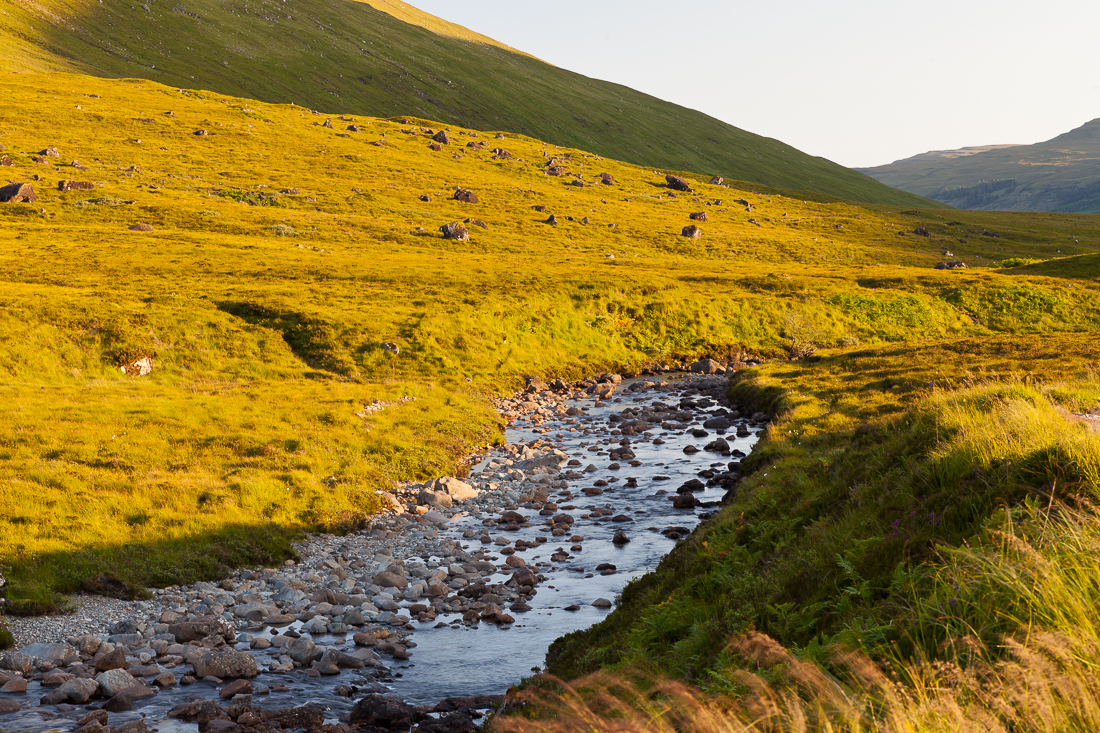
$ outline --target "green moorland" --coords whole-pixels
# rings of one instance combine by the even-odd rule
[[[690,170],[791,189],[804,189],[848,199],[914,207],[937,207],[942,205],[883,184],[863,174],[769,138],[749,133],[693,110],[671,104],[623,86],[588,78],[553,66],[393,0],[253,0],[246,2],[187,0],[176,3],[78,0],[0,1],[0,70],[34,72],[71,72],[111,78],[141,78],[186,88],[206,88],[222,94],[273,102],[290,102],[328,112],[379,116],[412,115],[466,127],[510,131],[645,166]],[[654,64],[683,63],[685,74],[713,74],[705,60],[673,61],[665,49],[654,49]]]
[[[592,633],[560,642],[552,668],[571,674],[646,657],[694,680],[721,667],[714,636],[755,626],[811,656],[828,641],[845,640],[875,651],[933,646],[953,630],[914,599],[945,598],[954,572],[935,549],[983,533],[1007,506],[1025,514],[1095,487],[1095,437],[1063,413],[1096,404],[1099,220],[1083,215],[924,211],[864,206],[740,183],[724,189],[690,173],[695,193],[672,192],[661,173],[521,136],[451,128],[451,143],[431,151],[424,120],[326,117],[292,105],[274,105],[150,83],[65,74],[4,76],[0,131],[5,179],[34,184],[38,202],[0,205],[0,555],[13,612],[49,612],[92,576],[109,575],[135,587],[215,577],[237,564],[281,561],[297,532],[361,527],[392,482],[453,472],[469,451],[501,439],[487,396],[520,385],[522,374],[567,375],[751,350],[775,360],[734,385],[736,400],[781,413],[734,505],[670,556],[659,572],[624,592],[623,608]],[[444,240],[437,228],[469,217],[471,241]],[[950,272],[931,269],[948,247],[972,269]],[[679,236],[690,213],[707,212],[701,240]],[[787,361],[789,345],[831,346],[814,357]],[[119,367],[147,356],[154,367],[145,377],[127,376]],[[454,186],[472,189],[480,203],[454,201]],[[569,175],[548,177],[543,168],[554,157]],[[88,181],[91,189],[59,191],[61,180]]]

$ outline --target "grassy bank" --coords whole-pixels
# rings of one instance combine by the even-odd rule
[[[1065,598],[1030,598],[992,590],[998,576],[976,558],[998,547],[997,532],[1018,521],[1028,534],[1051,519],[1046,507],[1072,505],[1088,512],[1100,486],[1100,430],[1071,414],[1100,407],[1100,344],[1093,335],[997,336],[827,353],[797,362],[775,363],[738,375],[729,388],[734,402],[777,415],[765,439],[744,463],[746,474],[733,501],[669,555],[656,572],[633,583],[623,592],[621,607],[600,626],[562,638],[551,648],[549,671],[571,678],[608,665],[648,665],[716,691],[736,689],[735,658],[724,642],[731,635],[762,631],[806,660],[828,663],[838,644],[886,661],[941,658],[964,634],[990,646],[1030,625],[1068,633],[1068,624],[1036,623],[1073,603],[1088,603],[1091,595],[1068,591]],[[1048,532],[1043,546],[1058,546]]]
[[[0,501],[0,556],[16,611],[48,610],[90,576],[107,574],[138,585],[216,576],[232,565],[282,560],[295,532],[356,526],[380,506],[379,492],[395,482],[452,472],[466,451],[501,439],[487,396],[517,386],[525,374],[573,376],[608,367],[626,370],[709,355],[734,359],[744,350],[784,359],[794,338],[828,347],[884,344],[900,375],[914,340],[969,339],[976,345],[1002,343],[1000,335],[1054,333],[1070,346],[1098,320],[1096,265],[1100,224],[1082,215],[997,216],[872,208],[773,190],[709,186],[694,175],[694,194],[671,191],[660,173],[526,138],[451,128],[452,143],[431,151],[424,121],[328,118],[303,109],[170,88],[139,80],[108,81],[78,76],[9,75],[2,82],[9,102],[0,113],[5,177],[36,186],[37,203],[0,205]],[[970,367],[969,359],[941,346],[927,353],[927,370]],[[964,273],[932,270],[947,247],[974,267]],[[472,218],[470,241],[444,240],[439,226]],[[680,236],[690,213],[707,212],[702,240]],[[150,358],[151,374],[129,377],[119,367]],[[777,389],[800,372],[803,366],[775,366]],[[1016,256],[1041,263],[1001,269],[984,266]],[[1045,341],[1027,335],[1002,348],[1026,351]],[[474,189],[479,204],[455,201],[454,187]],[[543,167],[555,157],[570,175],[548,177]],[[59,191],[61,180],[86,181],[88,189]],[[53,145],[59,157],[38,156]]]

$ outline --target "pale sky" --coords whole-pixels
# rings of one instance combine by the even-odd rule
[[[989,144],[1044,141],[1100,116],[1100,3],[1095,0],[756,0],[411,0],[410,4],[562,67],[592,77],[616,82],[705,113],[752,132],[781,140],[802,150],[848,166],[876,166],[930,150]]]

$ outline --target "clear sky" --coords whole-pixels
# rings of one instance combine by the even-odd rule
[[[743,129],[779,139],[806,152],[850,166],[876,166],[929,150],[998,143],[1031,143],[1046,140],[1100,116],[1100,1],[1088,0],[756,0],[411,0],[410,4],[562,67],[592,77],[613,81],[711,115]]]

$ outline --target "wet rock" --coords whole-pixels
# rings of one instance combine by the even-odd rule
[[[624,531],[619,530],[615,532],[612,540],[613,544],[618,545],[622,545],[631,541]]]
[[[0,693],[25,693],[27,689],[27,684],[26,680],[18,677],[9,680],[0,687]]]
[[[255,657],[243,651],[231,650],[221,650],[206,653],[192,663],[196,677],[241,678],[248,678],[255,677],[258,673]]]
[[[612,603],[608,600],[603,598],[598,598],[590,604],[594,607],[604,609],[612,607]]]
[[[19,711],[20,707],[19,703],[13,700],[4,698],[0,698],[0,715],[13,713]]]
[[[349,722],[354,725],[361,726],[370,726],[390,730],[407,730],[412,725],[425,717],[420,711],[398,699],[384,695],[372,694],[357,701],[353,707],[349,716]]]
[[[95,679],[98,686],[97,694],[103,697],[112,697],[130,688],[141,684],[131,675],[123,669],[111,669],[98,675]]]
[[[414,729],[414,733],[469,733],[479,730],[479,726],[467,715],[459,712],[445,713],[437,719],[427,719]]]
[[[724,430],[731,428],[733,426],[733,422],[729,418],[722,416],[717,416],[707,420],[703,423],[703,427],[707,429]]]
[[[219,698],[228,700],[239,694],[251,694],[253,690],[251,683],[245,679],[237,679],[229,684],[219,692]]]
[[[171,718],[188,722],[194,722],[207,723],[215,719],[227,717],[227,711],[213,700],[193,700],[179,704],[168,711],[167,716]]]
[[[677,494],[672,497],[672,502],[673,508],[680,509],[689,509],[696,506],[700,503],[692,493],[684,493],[682,494]]]
[[[113,696],[104,704],[103,709],[113,712],[120,712],[132,710],[136,703],[155,697],[157,693],[152,689],[139,684],[121,691]]]
[[[314,642],[308,638],[302,637],[289,644],[286,649],[287,655],[294,661],[304,665],[321,658],[321,653],[317,651]]]
[[[33,661],[31,657],[25,654],[18,652],[10,652],[0,656],[0,670],[18,672],[25,675],[30,673],[33,667]]]

